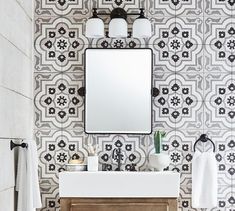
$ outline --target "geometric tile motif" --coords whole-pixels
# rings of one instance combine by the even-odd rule
[[[64,128],[71,126],[71,124],[80,125],[80,128],[83,122],[83,118],[84,102],[83,98],[78,94],[78,89],[84,86],[83,75],[79,74],[37,74],[35,78],[35,96],[36,116],[40,118],[36,118],[36,124],[38,128],[50,128],[52,123],[56,127],[62,128],[62,124]],[[76,126],[72,126],[73,128]]]
[[[59,196],[59,187],[57,186],[41,186],[40,189],[41,193],[42,205],[41,211],[60,211]]]
[[[128,38],[127,39],[121,38],[120,39],[114,38],[102,38],[98,39],[92,39],[91,44],[92,48],[118,48],[116,49],[123,48],[135,48],[146,47],[146,45],[144,39]]]
[[[95,6],[100,9],[109,9],[110,12],[113,8],[120,7],[124,8],[127,12],[129,12],[133,11],[133,9],[138,11],[140,7],[141,8],[146,8],[146,2],[148,1],[142,0],[98,0],[94,3],[93,7]]]
[[[235,3],[233,0],[212,0],[214,1],[209,0],[205,0],[205,13],[206,15],[219,16],[231,16],[234,9]]]
[[[208,74],[205,78],[207,85],[206,93],[205,98],[205,103],[207,110],[206,109],[207,119],[208,117],[207,122],[205,122],[206,126],[212,128],[227,128],[231,129],[232,125],[231,125],[234,120],[235,116],[235,84],[231,77],[231,75],[225,74]]]
[[[211,63],[212,67],[218,65],[216,66],[223,64],[223,68],[227,71],[231,71],[231,68],[233,64],[234,66],[235,57],[234,53],[235,49],[235,25],[231,22],[231,18],[222,19],[221,17],[222,20],[219,25],[217,20],[209,19],[207,19],[208,23],[207,27],[211,27],[208,30],[209,33],[206,33],[206,37],[205,42],[207,44],[206,47],[207,52],[211,55]]]
[[[83,97],[78,94],[78,90],[82,87],[84,87],[84,79],[83,75],[75,73],[65,73],[67,74],[63,74],[63,80],[65,83],[65,88],[63,92],[63,96],[68,100],[63,104],[63,106],[62,110],[64,114],[63,121],[63,128],[72,128],[74,129],[83,128],[84,120],[84,97]]]
[[[196,117],[195,116],[201,108],[202,104],[202,99],[201,92],[197,90],[198,85],[196,80],[185,80],[185,75],[179,75],[171,74],[163,81],[156,81],[155,86],[159,89],[160,93],[154,100],[153,105],[154,103],[154,110],[158,111],[157,114],[161,117],[169,118],[167,123],[171,128],[175,128],[175,124],[177,121],[177,127],[182,127],[186,121],[195,121]],[[158,117],[155,117],[154,120],[158,122]],[[194,126],[198,127],[198,121]]]
[[[219,186],[218,191],[218,197],[217,208],[218,206],[221,210],[225,209],[224,210],[234,211],[235,197],[234,191],[234,187],[230,186]]]
[[[50,66],[53,71],[74,71],[74,66],[83,66],[83,51],[85,50],[85,46],[88,42],[87,38],[83,34],[83,23],[75,23],[71,21],[74,19],[62,18],[58,18],[53,21],[49,23],[45,22],[43,19],[39,18],[36,20],[38,31],[35,40],[36,61],[35,71],[43,71],[47,70],[47,66]]]
[[[45,16],[60,15],[66,15],[70,14],[71,15],[84,15],[88,13],[90,8],[89,7],[89,0],[44,0],[35,0],[35,15]]]
[[[185,73],[187,74],[181,73],[183,74],[176,74],[176,86],[174,87],[175,91],[175,98],[173,102],[174,104],[175,112],[174,110],[176,118],[175,117],[176,128],[189,129],[198,129],[202,127],[203,123],[203,116],[202,118],[203,112],[203,78],[201,75],[196,73],[194,74]]]
[[[156,53],[154,64],[156,65],[165,64],[169,70],[175,70],[175,66],[178,69],[182,69],[186,66],[191,65],[195,65],[197,64],[192,62],[196,59],[194,59],[198,53],[200,53],[202,49],[202,45],[197,45],[203,42],[202,41],[201,34],[199,34],[198,26],[197,24],[201,24],[201,18],[198,23],[194,19],[191,23],[186,19],[179,18],[175,19],[176,18],[169,18],[167,22],[154,24],[154,35],[150,38],[148,43],[153,46]],[[154,19],[151,20],[154,21]],[[165,62],[168,61],[168,63]]]
[[[74,136],[74,131],[37,131],[35,135],[38,144],[39,162],[39,169],[40,175],[41,185],[53,185],[58,184],[58,173],[65,170],[65,164],[67,164],[71,158],[84,160],[88,154],[87,146],[85,144],[84,134],[80,134],[80,136]]]
[[[61,91],[59,88],[61,83],[62,84],[63,84],[62,79],[62,75],[60,74],[37,74],[36,73],[34,82],[35,90],[34,102],[35,104],[35,125],[37,128],[44,129],[61,128],[62,126],[61,116],[62,114],[62,110],[59,105],[60,100],[59,96],[60,96]]]
[[[117,159],[115,159],[116,155],[115,150],[120,148],[121,150],[122,155],[123,155],[121,159],[122,166],[121,168],[127,171],[136,171],[143,167],[146,163],[144,146],[141,146],[141,142],[139,136],[116,135],[115,136],[111,135],[109,136],[97,136],[97,142],[99,146],[99,153],[98,153],[100,160],[101,165],[106,163],[107,167],[107,170],[115,170],[117,167]]]
[[[160,93],[158,96],[153,99],[153,121],[154,127],[171,128],[175,128],[175,118],[177,117],[174,113],[175,109],[172,100],[174,100],[175,96],[175,92],[171,87],[175,84],[175,75],[173,74],[162,74],[160,77],[158,74],[156,78],[154,78],[153,87],[159,88],[158,89]]]
[[[218,164],[218,168],[220,183],[222,183],[224,185],[231,185],[231,179],[235,177],[235,135],[232,135],[231,132],[227,132],[223,137],[222,141],[221,139],[216,141],[217,150],[216,159]]]
[[[203,5],[203,1],[201,0],[179,0],[175,1],[169,0],[160,0],[156,1],[154,0],[150,0],[149,2],[149,6],[148,8],[151,15],[161,15],[159,16],[168,15],[172,16],[179,15],[199,15],[202,13]]]

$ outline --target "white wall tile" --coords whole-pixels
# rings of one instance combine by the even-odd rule
[[[14,211],[14,188],[11,188],[5,191],[0,192],[0,207],[1,205],[0,210],[3,211]]]
[[[20,49],[28,56],[31,57],[32,42],[31,37],[32,39],[32,24],[31,20],[26,14],[20,5],[14,0],[8,0],[7,3],[3,0],[0,0],[0,35],[4,36]]]
[[[30,18],[32,18],[32,14],[33,0],[16,0],[22,7]]]
[[[15,181],[14,162],[14,151],[11,151],[10,148],[10,140],[0,140],[0,156],[1,164],[0,183],[0,192],[7,189],[12,188],[15,186]],[[1,207],[0,209],[1,211]]]
[[[32,100],[16,93],[7,89],[0,87],[0,94],[1,98],[0,109],[0,137],[6,137],[27,138],[32,138],[32,133],[33,129],[32,125],[33,109],[33,104]]]
[[[31,63],[32,61],[13,45],[7,40],[0,36],[0,85],[16,91],[33,99],[32,94],[32,68]]]

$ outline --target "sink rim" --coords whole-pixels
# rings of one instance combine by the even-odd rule
[[[79,172],[63,172],[59,173],[59,188],[60,196],[63,197],[98,198],[96,197],[105,198],[113,197],[116,198],[134,198],[132,197],[139,198],[175,198],[179,197],[180,183],[180,173],[171,171],[159,172],[150,171],[146,172],[114,171],[99,171],[95,172],[81,171]]]
[[[180,174],[179,172],[171,171],[64,171],[59,173],[59,174],[72,173],[72,174],[77,173],[85,174],[83,173],[90,174],[172,174],[172,173],[176,174]]]

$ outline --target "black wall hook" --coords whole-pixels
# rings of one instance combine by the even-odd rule
[[[213,147],[213,152],[215,152],[215,144],[211,139],[210,140],[206,134],[202,134],[199,139],[198,139],[195,143],[193,148],[195,153],[196,148],[196,144],[201,141],[201,142],[206,143],[204,142],[210,141],[212,143]]]
[[[85,87],[80,87],[78,90],[78,95],[82,97],[84,97],[86,92],[85,89]]]
[[[160,93],[159,89],[155,87],[153,87],[151,92],[153,93],[151,93],[153,97],[157,97]]]
[[[11,151],[12,150],[16,147],[18,147],[27,148],[28,146],[28,144],[24,143],[18,144],[14,143],[11,139],[10,146]]]

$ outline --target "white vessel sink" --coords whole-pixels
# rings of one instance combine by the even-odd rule
[[[61,172],[59,175],[59,187],[60,197],[145,197],[168,198],[174,198],[179,196],[180,178],[180,174],[168,171],[164,172],[115,172],[113,171],[87,172]]]

